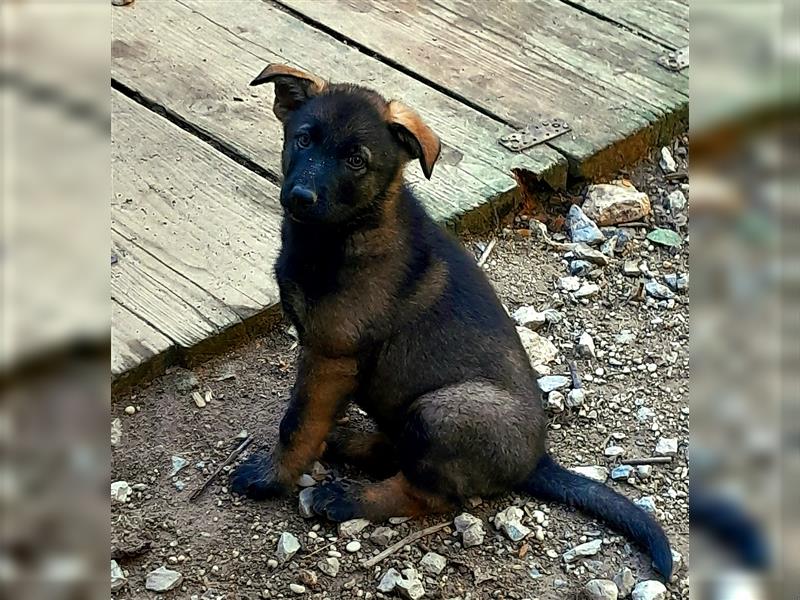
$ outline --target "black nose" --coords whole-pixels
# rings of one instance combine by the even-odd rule
[[[316,193],[312,190],[302,186],[294,186],[290,193],[290,198],[293,204],[306,207],[314,204],[317,199]]]

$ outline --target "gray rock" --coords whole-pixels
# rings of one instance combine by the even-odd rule
[[[524,515],[523,511],[519,508],[515,506],[511,506],[496,514],[493,521],[495,528],[504,532],[509,539],[516,542],[520,541],[529,535],[531,530],[522,524],[521,521]]]
[[[483,523],[481,520],[468,513],[463,513],[455,518],[454,523],[457,532],[462,535],[462,543],[465,548],[482,544],[484,540],[485,534]]]
[[[427,552],[420,561],[420,565],[423,570],[424,571],[432,575],[439,575],[446,567],[447,562],[445,557],[435,552]]]
[[[482,521],[479,519],[468,513],[463,513],[454,518],[454,525],[456,529],[457,533],[462,533],[471,527],[477,525],[482,525]]]
[[[613,445],[608,447],[604,451],[604,455],[611,458],[615,458],[624,454],[625,450],[623,447],[617,445]]]
[[[280,563],[284,563],[290,560],[300,548],[300,544],[297,538],[290,532],[283,532],[280,536],[276,547],[277,558]]]
[[[402,524],[410,520],[411,518],[412,517],[403,516],[401,517],[390,517],[389,519],[389,523],[393,525],[397,525]]]
[[[664,276],[665,281],[670,288],[676,291],[684,291],[688,289],[689,283],[689,274],[683,274],[671,273]]]
[[[651,205],[648,195],[639,191],[634,186],[609,184],[598,184],[588,186],[585,201],[583,205],[583,210],[587,217],[593,219],[599,226],[605,226],[638,221],[650,214],[651,210]]]
[[[656,413],[651,409],[647,407],[640,407],[636,413],[636,417],[639,422],[645,422],[654,417]]]
[[[170,478],[176,475],[184,468],[189,464],[189,461],[179,456],[172,456],[171,461],[172,469],[170,473]]]
[[[608,256],[602,252],[591,248],[584,244],[579,244],[573,248],[572,253],[574,258],[592,263],[601,266],[606,266],[609,262]]]
[[[533,306],[523,306],[514,311],[512,317],[517,325],[535,331],[539,329],[545,324],[547,319],[545,313],[537,311]]]
[[[174,589],[180,585],[183,580],[182,573],[168,569],[162,566],[155,570],[148,573],[146,577],[145,588],[150,591],[161,593],[167,592]]]
[[[655,448],[655,454],[661,456],[673,456],[677,454],[678,450],[678,438],[667,438],[661,437],[658,441]]]
[[[667,147],[662,147],[660,154],[659,165],[663,172],[667,174],[674,173],[677,169],[677,165],[670,151]]]
[[[388,546],[391,540],[397,533],[389,527],[382,526],[376,528],[370,535],[370,540],[377,545],[382,546]]]
[[[623,264],[622,272],[626,275],[635,277],[639,276],[640,272],[637,260],[625,260]]]
[[[419,574],[415,569],[410,568],[402,570],[403,577],[396,583],[396,590],[404,597],[410,600],[418,600],[425,595],[425,590]]]
[[[580,388],[576,388],[569,391],[567,395],[565,403],[568,408],[578,408],[584,403],[586,395],[584,389]]]
[[[583,210],[577,205],[570,206],[570,209],[567,218],[567,226],[570,233],[570,237],[573,242],[580,243],[585,243],[589,245],[594,245],[602,243],[605,239],[605,237],[596,224],[584,214]]]
[[[337,576],[339,572],[340,568],[340,564],[338,559],[334,557],[327,557],[317,562],[317,566],[321,573],[333,578]]]
[[[652,470],[652,465],[638,465],[635,470],[638,478],[642,480],[647,480],[651,476]]]
[[[675,293],[666,286],[654,280],[648,280],[645,284],[645,292],[652,297],[661,300],[667,300],[675,297]]]
[[[316,481],[311,475],[304,473],[298,479],[296,483],[299,487],[306,488],[316,485]]]
[[[590,357],[596,357],[595,351],[596,352],[595,346],[592,336],[587,332],[583,332],[580,337],[576,346],[576,350],[579,356]]]
[[[558,413],[563,411],[565,406],[565,397],[560,391],[555,390],[548,393],[546,403],[546,408],[551,411]]]
[[[599,292],[600,288],[598,285],[591,283],[583,283],[579,289],[575,293],[574,291],[575,298],[581,299],[582,298],[587,298],[591,297],[595,295]]]
[[[539,378],[537,382],[542,392],[548,393],[554,390],[565,388],[570,385],[571,381],[570,377],[559,375],[549,375],[544,377]]]
[[[682,212],[686,208],[687,200],[684,194],[681,190],[676,190],[667,195],[667,202],[670,212],[674,215]]]
[[[580,277],[585,276],[592,270],[592,264],[585,260],[572,260],[569,265],[571,275]]]
[[[309,488],[302,489],[299,495],[299,502],[298,509],[301,516],[306,519],[314,517],[314,513],[312,509],[313,502],[314,488]]]
[[[566,277],[561,277],[558,282],[558,287],[566,291],[573,292],[577,291],[581,286],[582,282],[578,277],[572,276]]]
[[[111,482],[110,489],[111,501],[119,503],[124,503],[128,501],[133,492],[133,491],[129,484],[125,481]]]
[[[617,600],[619,593],[617,586],[613,581],[605,579],[595,579],[589,581],[584,588],[586,597],[590,600]]]
[[[642,581],[635,586],[632,592],[632,600],[664,600],[666,597],[667,591],[665,586],[661,582],[654,580],[647,581]]]
[[[597,539],[577,546],[569,550],[563,554],[564,561],[568,563],[573,562],[579,558],[596,555],[600,550],[602,546],[602,539]]]
[[[563,320],[563,315],[558,311],[554,309],[545,309],[543,312],[545,316],[546,322],[552,325],[559,323]]]
[[[633,467],[629,465],[621,465],[614,468],[611,472],[611,478],[614,480],[626,480],[631,477],[634,471]]]
[[[683,563],[683,555],[679,552],[677,550],[671,549],[671,553],[673,561],[673,573],[676,573],[681,567]]]
[[[654,500],[652,496],[645,496],[633,502],[645,511],[651,514],[655,514],[656,508]]]
[[[358,518],[346,521],[339,524],[338,531],[340,537],[353,537],[360,533],[365,528],[370,525],[370,520]]]
[[[382,577],[377,587],[378,591],[385,593],[391,593],[402,579],[402,575],[394,568],[390,568]]]
[[[115,560],[110,560],[110,580],[111,590],[115,591],[123,587],[126,583],[126,579],[123,571]]]
[[[292,582],[289,586],[290,592],[291,590],[294,594],[299,595],[305,594],[306,590],[305,586],[299,584],[293,583]]]
[[[176,489],[179,492],[184,490],[186,486],[186,483],[182,480],[177,480],[173,482],[173,485]]]
[[[603,483],[608,479],[608,468],[601,466],[579,466],[570,468],[569,470],[583,476],[598,482]]]
[[[636,579],[631,569],[624,567],[614,576],[613,580],[617,587],[621,597],[625,598],[630,595],[636,583]]]

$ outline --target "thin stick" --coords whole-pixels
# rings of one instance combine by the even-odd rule
[[[374,566],[392,554],[403,548],[403,547],[431,534],[439,531],[450,525],[450,520],[436,525],[431,526],[409,535],[394,544],[374,557],[364,562],[362,566],[368,569]]]
[[[482,267],[488,259],[494,248],[497,241],[494,237],[489,243],[479,259],[477,263],[477,267]]]
[[[659,464],[666,464],[672,462],[672,456],[658,456],[656,457],[646,457],[640,458],[622,459],[621,464],[634,466],[638,465]]]
[[[233,462],[253,441],[253,436],[248,436],[228,457],[205,481],[197,490],[190,495],[189,502],[192,502],[198,498],[213,481],[217,478],[224,468]]]

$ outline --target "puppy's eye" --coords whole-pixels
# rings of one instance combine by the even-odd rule
[[[308,148],[311,144],[311,136],[307,133],[299,133],[296,138],[296,143],[298,147],[303,148]]]
[[[347,164],[351,169],[356,170],[360,170],[365,167],[366,163],[363,157],[359,155],[351,155],[347,160]]]

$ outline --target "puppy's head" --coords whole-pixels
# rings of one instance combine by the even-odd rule
[[[380,208],[383,202],[396,192],[402,169],[409,160],[418,159],[425,175],[429,178],[440,151],[439,139],[413,110],[397,101],[388,101],[372,90],[349,84],[330,84],[315,76],[284,65],[271,64],[266,67],[250,85],[258,85],[271,82],[275,84],[274,112],[284,125],[282,206],[290,217],[298,222],[337,225],[345,224]]]

